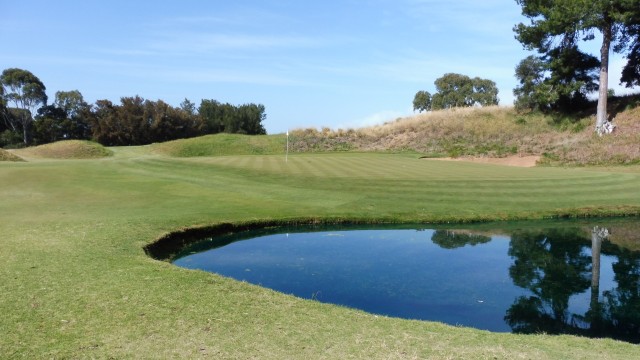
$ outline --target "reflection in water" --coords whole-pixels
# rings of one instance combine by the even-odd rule
[[[567,313],[569,299],[572,295],[582,293],[590,287],[590,269],[591,259],[582,251],[585,241],[575,231],[550,229],[543,232],[519,232],[512,235],[509,254],[515,260],[509,270],[511,277],[516,285],[531,291],[533,295],[519,297],[507,311],[505,318],[515,332],[524,333],[535,333],[539,332],[556,333],[565,333],[576,325],[576,317]]]
[[[487,243],[492,240],[488,236],[464,233],[459,231],[445,230],[436,230],[431,237],[431,241],[444,249],[453,249],[463,247],[467,245],[475,246],[475,245]]]
[[[527,333],[572,334],[595,337],[610,337],[640,344],[640,252],[620,247],[609,240],[611,227],[565,227],[503,231],[510,234],[510,241],[504,236],[488,236],[496,232],[461,230],[393,230],[339,231],[284,235],[272,234],[247,241],[237,241],[247,238],[217,239],[217,249],[204,252],[200,243],[182,253],[200,252],[175,260],[179,266],[204,269],[306,298],[349,306],[380,314],[416,319],[433,320],[497,331]],[[216,248],[215,241],[207,248]]]
[[[615,256],[617,260],[612,267],[618,287],[604,292],[604,296],[600,297],[600,268],[603,243],[610,233],[606,228],[593,227],[590,241],[578,231],[561,231],[550,229],[539,232],[519,232],[513,234],[509,252],[514,261],[509,270],[515,284],[531,291],[534,295],[518,297],[508,310],[505,319],[516,333],[574,334],[595,337],[610,337],[632,342],[640,342],[640,295],[639,291],[640,267],[640,255],[605,242],[604,254]],[[583,315],[568,312],[569,298],[590,288],[590,307]],[[591,254],[586,254],[584,250],[590,242]]]

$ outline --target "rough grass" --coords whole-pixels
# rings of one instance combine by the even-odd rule
[[[112,151],[97,143],[89,141],[79,140],[66,140],[48,144],[16,150],[16,153],[25,157],[30,158],[65,159],[92,159],[108,157],[113,155]]]
[[[545,162],[549,164],[577,165],[635,164],[640,163],[640,106],[622,112],[616,116],[614,123],[617,128],[612,134],[600,137],[594,134],[590,126],[585,130],[570,135],[567,142],[545,153]]]
[[[582,118],[561,119],[537,113],[518,113],[512,108],[497,107],[453,109],[426,113],[367,128],[330,130],[326,128],[319,131],[315,129],[297,129],[291,133],[292,151],[303,152],[344,151],[380,151],[413,152],[432,157],[456,157],[473,156],[502,157],[512,155],[542,155],[545,164],[580,165],[631,164],[640,162],[640,112],[638,96],[612,99],[610,112],[617,114],[614,121],[618,129],[610,136],[599,137],[594,133],[595,115]]]
[[[153,145],[153,151],[157,153],[171,156],[180,157],[214,156],[235,155],[263,155],[284,153],[286,145],[286,137],[283,135],[265,136],[267,135],[251,136],[236,134],[222,134],[209,135],[195,138],[177,140]]]
[[[336,306],[304,300],[212,274],[186,270],[147,257],[142,247],[177,229],[228,223],[285,222],[302,220],[333,221],[439,222],[639,213],[640,207],[640,168],[513,168],[501,166],[419,160],[415,156],[386,154],[332,154],[284,156],[231,156],[182,159],[148,154],[150,146],[119,150],[110,159],[78,161],[39,161],[20,164],[0,163],[0,272],[2,295],[0,299],[0,352],[3,358],[327,358],[420,359],[424,358],[575,359],[585,358],[628,359],[640,357],[638,346],[615,341],[562,336],[497,334],[435,323],[386,318]]]
[[[18,162],[25,161],[25,160],[18,156],[12,153],[1,148],[0,149],[0,161],[7,161]]]

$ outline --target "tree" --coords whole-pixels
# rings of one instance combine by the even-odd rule
[[[515,73],[516,77],[520,84],[513,92],[516,98],[515,103],[516,110],[523,110],[527,109],[534,110],[546,110],[550,109],[551,105],[557,101],[557,93],[553,91],[553,87],[544,79],[548,69],[547,63],[538,57],[531,55],[524,59],[516,66]]]
[[[224,124],[225,112],[230,111],[229,106],[225,106],[216,100],[202,99],[200,106],[198,109],[198,113],[202,119],[205,125],[206,129],[205,128],[206,133],[212,134],[219,133],[224,131]]]
[[[116,133],[112,129],[117,128],[118,117],[117,112],[117,106],[108,100],[97,100],[92,111],[87,114],[90,125],[91,123],[92,136],[93,140],[107,146],[113,146],[122,144]]]
[[[180,103],[180,109],[186,113],[191,116],[196,115],[196,105],[188,99],[186,97],[183,102]]]
[[[640,86],[640,6],[630,6],[628,5],[624,14],[624,25],[621,39],[618,41],[614,50],[627,53],[627,63],[623,69],[621,79],[621,83],[630,88],[636,86]],[[633,0],[626,0],[629,2],[633,2]]]
[[[67,116],[70,118],[77,116],[85,109],[89,106],[84,100],[83,95],[77,90],[73,90],[69,91],[56,91],[54,105],[64,110]]]
[[[63,109],[66,115],[65,123],[63,127],[65,132],[63,135],[65,139],[89,139],[91,135],[90,125],[88,121],[88,113],[90,112],[91,106],[87,103],[85,101],[79,90],[72,90],[70,91],[60,91],[56,92],[54,105],[59,108]]]
[[[15,108],[22,110],[18,119],[19,125],[21,126],[23,134],[23,141],[25,145],[30,143],[30,129],[33,119],[32,115],[39,105],[46,105],[47,100],[46,89],[43,83],[34,75],[29,71],[16,68],[10,68],[3,71],[0,77],[0,82],[4,89],[4,93],[3,97],[5,102],[14,104]],[[14,131],[16,127],[14,123]]]
[[[201,135],[203,126],[202,121],[198,116],[189,114],[182,108],[174,108],[161,100],[155,101],[146,100],[138,96],[121,98],[121,105],[115,105],[106,99],[97,101],[95,107],[85,117],[89,119],[91,126],[93,140],[107,146],[136,145],[141,145]]]
[[[266,118],[265,109],[264,105],[251,103],[242,105],[236,108],[234,117],[235,129],[233,132],[251,135],[263,135],[267,133],[262,123]]]
[[[478,77],[472,78],[472,83],[473,89],[471,97],[472,105],[488,106],[493,105],[498,105],[499,101],[498,94],[498,90],[495,82],[487,79],[483,79]]]
[[[599,65],[599,61],[595,57],[581,52],[574,46],[551,51],[549,56],[538,57],[531,55],[521,61],[516,68],[516,77],[521,84],[513,90],[516,97],[515,105],[518,110],[528,109],[546,112],[552,111],[565,112],[572,112],[585,107],[588,101],[587,95],[598,88],[596,71]]]
[[[237,133],[253,135],[267,134],[262,122],[266,119],[265,108],[263,104],[246,104],[239,106],[235,106],[228,103],[223,104],[215,100],[210,100],[202,99],[198,112],[205,125],[207,133],[213,134],[222,132],[229,133]]]
[[[473,79],[465,75],[452,73],[448,73],[434,81],[437,92],[433,95],[424,91],[419,91],[414,98],[414,110],[436,110],[457,107],[484,106],[498,105],[498,90],[494,81],[477,77]]]
[[[146,100],[144,103],[144,113],[143,118],[150,124],[148,138],[150,142],[162,142],[182,138],[187,138],[199,135],[202,128],[201,120],[196,116],[188,113],[182,108],[174,108],[167,104],[161,100],[155,101]]]
[[[413,109],[414,111],[418,110],[419,112],[426,111],[430,111],[432,106],[432,98],[431,94],[427,91],[418,91],[415,96],[413,102]]]
[[[531,20],[529,25],[519,24],[514,27],[516,37],[527,50],[536,50],[551,60],[555,59],[566,54],[566,49],[577,49],[579,40],[595,40],[595,31],[600,32],[602,39],[600,49],[597,118],[595,128],[599,135],[603,133],[607,120],[607,100],[609,56],[612,44],[614,51],[621,52],[628,50],[625,42],[633,33],[633,27],[638,25],[636,14],[638,6],[637,1],[633,0],[515,0],[522,8],[522,14]],[[632,48],[628,55],[635,58],[637,54]]]
[[[34,125],[34,136],[36,144],[41,144],[53,142],[69,138],[67,136],[69,125],[66,112],[61,108],[54,105],[47,105],[38,109],[38,113],[35,118]]]

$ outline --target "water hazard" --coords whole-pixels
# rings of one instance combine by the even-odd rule
[[[540,225],[545,227],[506,225],[501,230],[479,227],[463,229],[384,228],[374,229],[281,229],[280,233],[249,232],[205,240],[183,250],[173,262],[178,266],[209,271],[304,298],[360,309],[371,313],[402,318],[436,321],[498,332],[569,334],[597,337],[609,337],[636,343],[640,343],[640,222],[596,223],[559,223]]]

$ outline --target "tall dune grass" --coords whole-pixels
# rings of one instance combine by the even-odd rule
[[[322,151],[375,151],[414,152],[433,157],[449,156],[453,157],[470,156],[502,157],[512,155],[543,155],[543,163],[578,165],[627,164],[640,162],[640,108],[632,107],[619,113],[614,122],[618,130],[609,136],[599,137],[593,132],[594,116],[589,116],[579,119],[562,120],[538,113],[518,113],[513,108],[497,107],[463,108],[438,111],[402,118],[380,125],[360,129],[334,130],[297,129],[292,132],[292,150],[299,152]],[[613,106],[619,106],[620,102],[613,102]]]
[[[12,153],[1,148],[0,149],[0,161],[10,161],[14,162],[19,161],[23,161],[25,160],[16,155]]]

